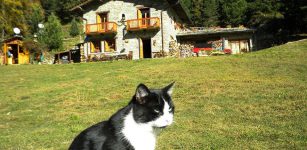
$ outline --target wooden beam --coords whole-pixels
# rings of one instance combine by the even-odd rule
[[[69,11],[73,11],[79,8],[79,9],[83,10],[82,7],[82,6],[87,4],[93,1],[94,0],[87,0],[75,6],[70,9],[69,10]]]

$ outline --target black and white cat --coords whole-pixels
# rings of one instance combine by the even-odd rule
[[[164,128],[172,124],[174,112],[174,105],[171,98],[174,83],[173,83],[161,89],[149,89],[143,84],[138,85],[136,92],[132,99],[127,106],[121,109],[112,116],[111,116],[109,120],[101,122],[88,128],[80,133],[74,140],[68,150],[154,150],[156,143],[156,137],[160,128]]]

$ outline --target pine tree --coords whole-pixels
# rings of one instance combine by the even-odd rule
[[[204,7],[202,11],[203,13],[203,18],[202,22],[203,21],[202,25],[206,27],[210,27],[217,26],[219,22],[218,17],[218,4],[217,0],[204,0],[204,4],[203,5]]]
[[[203,11],[203,0],[192,0],[191,5],[191,6],[190,10],[192,14],[192,19],[194,27],[195,26],[202,26],[203,24],[203,15],[202,17]]]
[[[61,7],[59,4],[60,1],[58,0],[40,0],[41,2],[41,4],[45,11],[47,17],[53,13],[56,14],[57,12]]]
[[[233,26],[237,26],[244,23],[246,8],[247,8],[247,4],[246,0],[220,0],[219,10],[220,12],[220,17],[221,25],[224,26],[230,25]]]
[[[247,7],[248,6],[246,13],[247,17],[245,22],[250,26],[257,27],[264,25],[271,21],[279,18],[283,18],[283,16],[279,11],[282,5],[281,3],[275,0],[249,0]]]
[[[38,24],[43,22],[44,20],[44,16],[45,18],[43,10],[40,4],[38,3],[34,3],[33,5],[29,6],[28,6],[27,10],[29,10],[25,13],[27,13],[25,17],[26,17],[27,23],[29,27],[29,32],[32,34],[34,34],[38,32],[39,30]]]
[[[70,34],[73,38],[74,37],[80,34],[79,27],[78,28],[78,23],[74,17],[71,23],[70,32]]]
[[[58,18],[52,13],[48,18],[48,20],[45,25],[45,27],[42,34],[39,37],[39,41],[40,41],[46,45],[49,49],[50,50],[59,51],[63,46],[63,34],[61,24]]]
[[[307,31],[307,1],[301,0],[283,0],[282,14],[283,14],[285,20],[283,24],[286,26],[285,29],[295,34],[297,33],[304,32],[306,33]]]

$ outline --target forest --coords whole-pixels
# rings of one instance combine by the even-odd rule
[[[243,26],[256,29],[265,33],[273,34],[277,36],[281,35],[286,36],[296,34],[307,33],[307,1],[303,0],[180,0],[181,4],[186,8],[193,23],[187,26],[196,27],[234,27]],[[37,24],[42,23],[47,24],[54,20],[53,25],[59,26],[69,24],[74,21],[75,14],[69,11],[69,8],[86,0],[0,0],[0,39],[4,39],[12,35],[14,26],[20,28],[24,37],[30,37],[40,31]],[[49,47],[53,49],[58,47]]]

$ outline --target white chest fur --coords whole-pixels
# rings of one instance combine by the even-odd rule
[[[122,130],[122,132],[124,135],[127,141],[133,146],[135,150],[155,150],[156,136],[150,123],[146,124],[137,124],[133,118],[132,111],[130,111],[130,112],[125,118],[124,122],[124,126]]]

